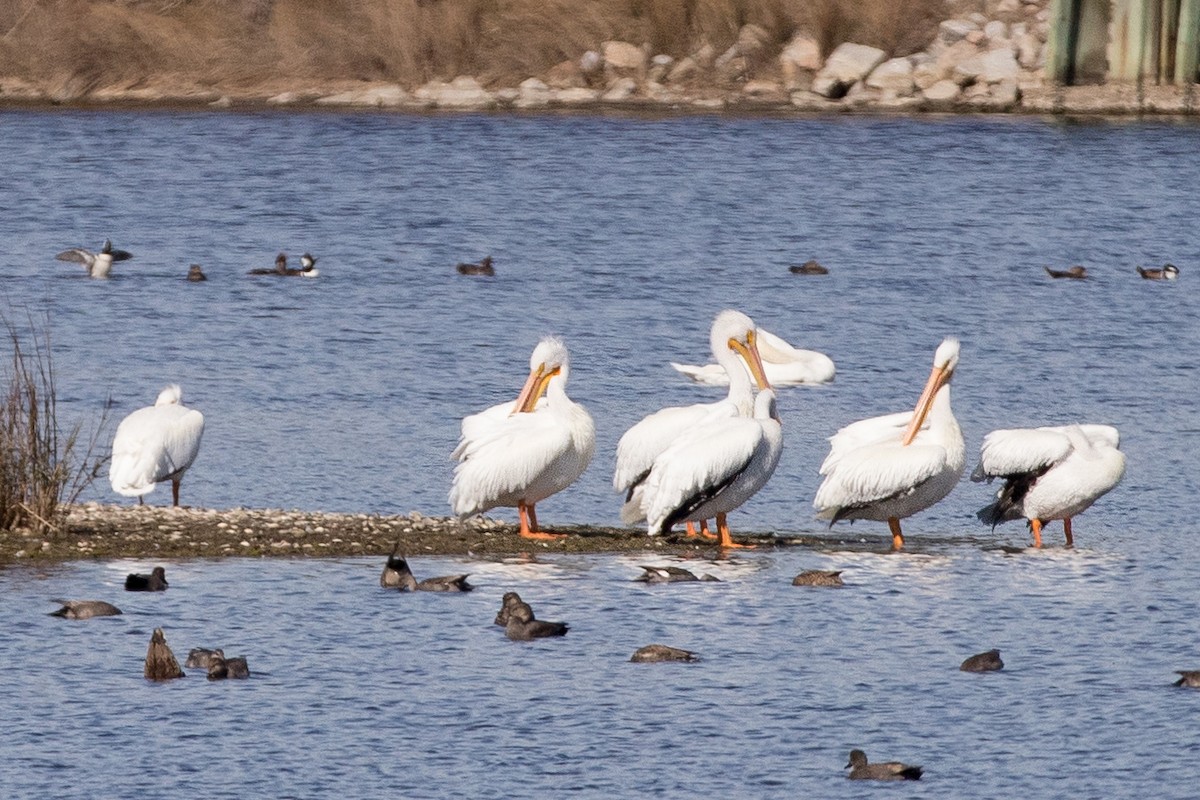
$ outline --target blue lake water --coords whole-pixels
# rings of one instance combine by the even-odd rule
[[[204,561],[167,564],[171,591],[152,598],[121,593],[123,573],[151,564],[114,562],[0,570],[0,618],[12,677],[1,688],[4,796],[100,796],[108,787],[157,781],[167,794],[310,796],[349,791],[417,796],[859,796],[840,771],[850,747],[926,765],[912,796],[1195,796],[1198,694],[1170,687],[1173,670],[1200,668],[1196,624],[1200,567],[1185,555],[1195,527],[1197,411],[1200,126],[1167,122],[1053,122],[1035,119],[682,118],[14,112],[0,114],[0,293],[11,317],[49,319],[63,419],[92,425],[111,396],[105,442],[118,420],[174,381],[208,420],[202,452],[182,485],[185,504],[444,514],[459,417],[516,395],[539,336],[559,333],[572,349],[571,395],[596,417],[597,459],[577,485],[538,506],[543,523],[617,523],[619,502],[610,485],[614,445],[625,428],[656,407],[718,397],[675,376],[667,361],[706,361],[708,323],[720,308],[737,307],[794,344],[827,352],[839,366],[835,384],[780,392],[786,447],[772,483],[730,519],[735,530],[825,533],[810,510],[828,435],[851,420],[912,407],[943,335],[963,340],[953,399],[973,466],[980,438],[992,428],[1087,421],[1119,426],[1129,466],[1123,483],[1075,522],[1077,550],[1063,552],[1057,522],[1042,553],[1004,551],[1029,540],[1016,522],[989,532],[973,518],[989,491],[971,482],[905,525],[911,553],[887,556],[885,525],[840,526],[819,550],[752,553],[705,567],[726,583],[648,588],[632,584],[637,558],[556,558],[540,565],[431,558],[414,564],[420,576],[470,570],[481,588],[467,597],[387,595],[376,587],[377,561]],[[145,685],[140,669],[150,631],[161,624],[176,652],[223,643],[262,672],[247,683]],[[565,641],[516,645],[490,624],[502,592],[516,588],[542,616],[573,623]],[[52,257],[67,246],[98,247],[105,237],[136,254],[104,282]],[[56,596],[107,598],[126,609],[125,617],[72,623],[44,616]],[[248,278],[282,250],[319,256],[316,281]],[[654,640],[700,651],[697,665],[628,665],[632,650]],[[791,588],[791,575],[810,567],[845,567],[849,586],[831,593]],[[995,645],[1010,666],[995,676],[958,673],[962,658]],[[494,255],[495,279],[462,278],[453,264]],[[1141,281],[1133,267],[1180,265],[1175,284]],[[1042,266],[1087,265],[1089,281],[1050,281]],[[826,278],[789,275],[786,266],[815,257],[832,270]],[[193,261],[210,275],[203,285],[182,280]],[[100,482],[85,498],[118,499]]]

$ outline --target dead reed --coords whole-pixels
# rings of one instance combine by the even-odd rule
[[[8,319],[3,319],[12,351],[0,398],[0,529],[11,530],[26,528],[42,533],[59,530],[68,505],[76,500],[97,473],[103,461],[92,456],[103,419],[88,442],[81,441],[82,424],[77,424],[65,432],[59,425],[54,371],[47,328],[43,327],[41,334],[31,323],[28,350],[22,343],[22,332]]]
[[[913,52],[929,43],[946,11],[946,0],[15,0],[0,4],[0,73],[45,83],[73,81],[83,89],[174,80],[202,85],[249,85],[279,81],[328,80],[390,80],[413,87],[433,78],[447,80],[461,74],[477,75],[490,83],[515,83],[614,38],[648,46],[652,51],[682,58],[708,43],[719,53],[734,42],[742,25],[761,25],[770,41],[780,46],[798,31],[807,30],[827,52],[845,40],[874,45],[898,56]]]

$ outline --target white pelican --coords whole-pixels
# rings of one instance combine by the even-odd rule
[[[56,256],[56,260],[81,263],[88,271],[90,277],[97,278],[107,278],[110,274],[113,262],[127,260],[133,257],[131,253],[123,250],[114,250],[110,239],[106,239],[99,253],[94,253],[83,248],[74,248],[60,252]]]
[[[672,525],[690,520],[704,520],[716,516],[720,548],[740,547],[732,542],[725,515],[742,505],[767,483],[778,463],[782,450],[783,438],[774,391],[768,388],[761,391],[755,399],[753,418],[738,417],[718,418],[689,429],[657,458],[645,483],[643,505],[648,522],[648,532],[653,535],[669,530]]]
[[[754,403],[751,374],[761,390],[769,387],[758,351],[758,336],[755,324],[747,315],[733,310],[724,310],[716,316],[710,330],[710,346],[715,357],[728,376],[729,392],[726,398],[716,402],[664,408],[644,418],[625,433],[618,443],[613,485],[615,490],[626,494],[626,501],[621,512],[622,520],[629,525],[646,519],[642,505],[644,483],[659,455],[690,428],[716,419],[752,416]],[[689,520],[689,536],[693,531]]]
[[[863,519],[887,521],[893,537],[893,549],[900,549],[904,542],[899,521],[939,502],[955,487],[964,469],[965,446],[962,434],[951,408],[949,385],[959,357],[959,340],[947,337],[936,350],[933,369],[915,410],[867,419],[847,425],[830,438],[831,448],[819,471],[825,477],[813,501],[819,517],[830,521]]]
[[[1116,428],[1104,425],[1081,424],[1070,426],[996,430],[988,434],[982,442],[980,463],[971,476],[974,481],[989,481],[1001,477],[1006,483],[996,492],[996,500],[978,512],[979,519],[993,526],[1002,522],[1022,518],[1029,520],[1036,547],[1041,547],[1041,531],[1047,520],[1062,519],[1067,547],[1073,546],[1072,519],[1117,485],[1125,472],[1125,458],[1119,449],[1119,434]]]
[[[109,477],[113,490],[124,496],[136,496],[142,503],[142,496],[152,491],[156,483],[168,480],[172,482],[173,505],[178,506],[180,483],[183,475],[197,456],[204,428],[204,418],[200,411],[183,406],[180,386],[172,384],[161,390],[154,406],[142,408],[126,416],[118,427],[113,441]]]
[[[556,337],[546,337],[539,342],[530,359],[530,374],[516,401],[498,405],[462,419],[462,437],[452,456],[458,460],[448,500],[455,514],[463,517],[501,506],[518,507],[521,537],[547,539],[558,535],[539,531],[534,505],[572,484],[585,471],[594,453],[595,433],[593,420],[584,407],[570,400],[565,391],[570,369],[567,347]],[[538,402],[545,392],[545,402]]]
[[[766,378],[772,387],[826,383],[832,381],[835,375],[835,363],[825,354],[815,351],[798,349],[779,337],[759,327],[757,333],[757,344]],[[674,369],[700,383],[718,386],[728,385],[733,372],[726,369],[723,364],[710,364],[702,366],[688,365],[670,362]]]

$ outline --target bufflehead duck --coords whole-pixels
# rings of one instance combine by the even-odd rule
[[[99,253],[94,253],[83,248],[74,248],[60,252],[55,256],[58,260],[83,264],[90,277],[97,278],[107,278],[110,274],[113,262],[127,260],[133,257],[131,253],[123,250],[114,250],[110,239],[106,239]]]

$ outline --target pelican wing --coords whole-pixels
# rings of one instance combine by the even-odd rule
[[[1081,423],[1076,425],[1045,427],[1036,429],[1042,431],[1051,431],[1064,434],[1070,429],[1074,429],[1083,434],[1093,446],[1102,446],[1106,445],[1113,448],[1119,448],[1120,438],[1118,429],[1112,426],[1106,425]]]
[[[503,503],[508,498],[514,498],[526,489],[573,446],[571,431],[548,412],[534,412],[505,416],[501,421],[491,417],[486,426],[479,419],[472,425],[487,429],[478,438],[462,440],[455,451],[458,461],[449,498],[454,512],[460,516],[485,511]]]
[[[913,412],[907,411],[865,419],[855,422],[840,429],[830,439],[830,452],[820,467],[819,474],[828,475],[842,459],[852,452],[860,448],[881,445],[892,442],[899,443],[907,425],[911,422]],[[927,421],[922,430],[928,427]]]
[[[56,255],[56,260],[83,264],[89,268],[95,262],[95,255],[86,249],[80,248],[73,248],[61,252]]]
[[[124,419],[118,427],[113,443],[109,475],[113,490],[125,496],[141,496],[151,491],[156,483],[179,476],[189,468],[198,453],[204,427],[204,416],[198,411],[177,405],[146,407],[134,412]]]
[[[649,473],[656,458],[691,428],[714,420],[737,416],[737,410],[733,403],[723,402],[664,408],[647,416],[630,428],[621,438],[618,444],[613,484],[616,491],[627,492],[644,480]]]
[[[980,462],[970,477],[974,481],[982,481],[994,478],[1039,473],[1061,462],[1072,450],[1071,442],[1062,429],[1040,428],[1036,429],[1004,429],[993,431],[986,435],[981,446]]]
[[[670,517],[689,508],[697,508],[731,483],[747,468],[764,438],[763,429],[757,420],[737,417],[726,419],[695,427],[669,447],[655,462],[645,486],[644,509],[652,530],[656,530]]]
[[[920,485],[943,471],[947,464],[947,450],[941,446],[914,444],[904,447],[897,441],[893,444],[859,447],[840,458],[835,467],[828,470],[814,500],[814,505],[821,518],[837,520],[843,516],[842,511],[868,506],[881,501],[910,494]]]
[[[459,460],[462,454],[471,442],[482,440],[501,429],[515,410],[516,400],[494,405],[480,412],[463,418],[461,422],[461,436],[460,441],[452,454],[452,459]],[[545,408],[547,403],[547,398],[541,397],[535,407],[535,414]]]
[[[682,364],[675,362],[670,362],[671,366],[677,371],[699,383],[714,386],[729,386],[729,379],[724,369],[719,364],[708,364],[703,366]]]

